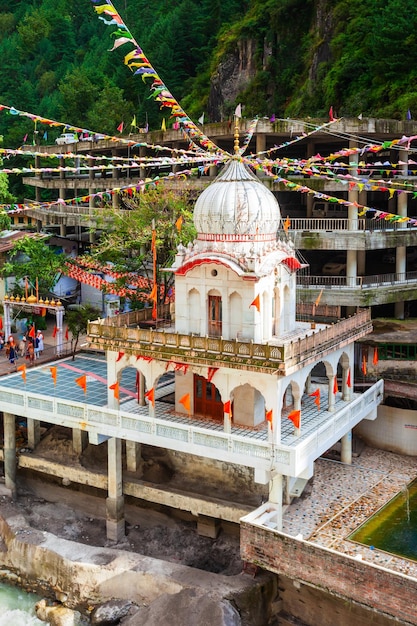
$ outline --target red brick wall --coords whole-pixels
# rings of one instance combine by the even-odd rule
[[[245,522],[241,522],[241,554],[243,560],[257,565],[266,570],[284,575],[362,604],[384,614],[394,616],[403,623],[417,624],[417,580],[376,567],[335,552],[259,527],[254,526]]]

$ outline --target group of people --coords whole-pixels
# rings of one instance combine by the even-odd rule
[[[5,340],[4,334],[0,334],[0,350],[4,348],[8,359],[11,365],[15,365],[16,361],[20,358],[25,358],[31,364],[42,355],[44,348],[44,337],[42,331],[39,330],[35,333],[34,327],[31,327],[21,338],[17,345],[12,334]]]

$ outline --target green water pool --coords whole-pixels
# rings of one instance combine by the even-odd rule
[[[401,492],[370,518],[357,530],[348,537],[352,541],[412,560],[417,561],[417,479],[405,487]]]

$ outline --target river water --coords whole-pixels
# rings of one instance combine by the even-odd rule
[[[0,626],[45,626],[45,622],[39,621],[35,615],[34,608],[35,604],[40,598],[34,594],[29,594],[16,587],[10,586],[0,582]]]

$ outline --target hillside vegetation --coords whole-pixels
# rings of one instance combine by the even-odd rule
[[[363,115],[404,119],[408,111],[417,115],[417,3],[402,0],[222,0],[114,0],[115,7],[163,80],[191,117],[197,119],[204,111],[206,122],[229,118],[240,101],[246,117],[270,115],[285,117],[327,116],[330,105],[341,116]],[[89,0],[33,0],[2,4],[0,11],[0,82],[1,104],[113,135],[122,119],[127,129],[135,115],[138,126],[144,126],[147,119],[151,128],[160,128],[162,114],[149,96],[147,84],[131,73],[122,60],[131,47],[127,45],[110,52],[113,42],[110,28],[99,20]],[[38,130],[30,120],[2,113],[0,117],[0,133],[4,135],[4,144],[10,147],[21,145],[24,134]]]

